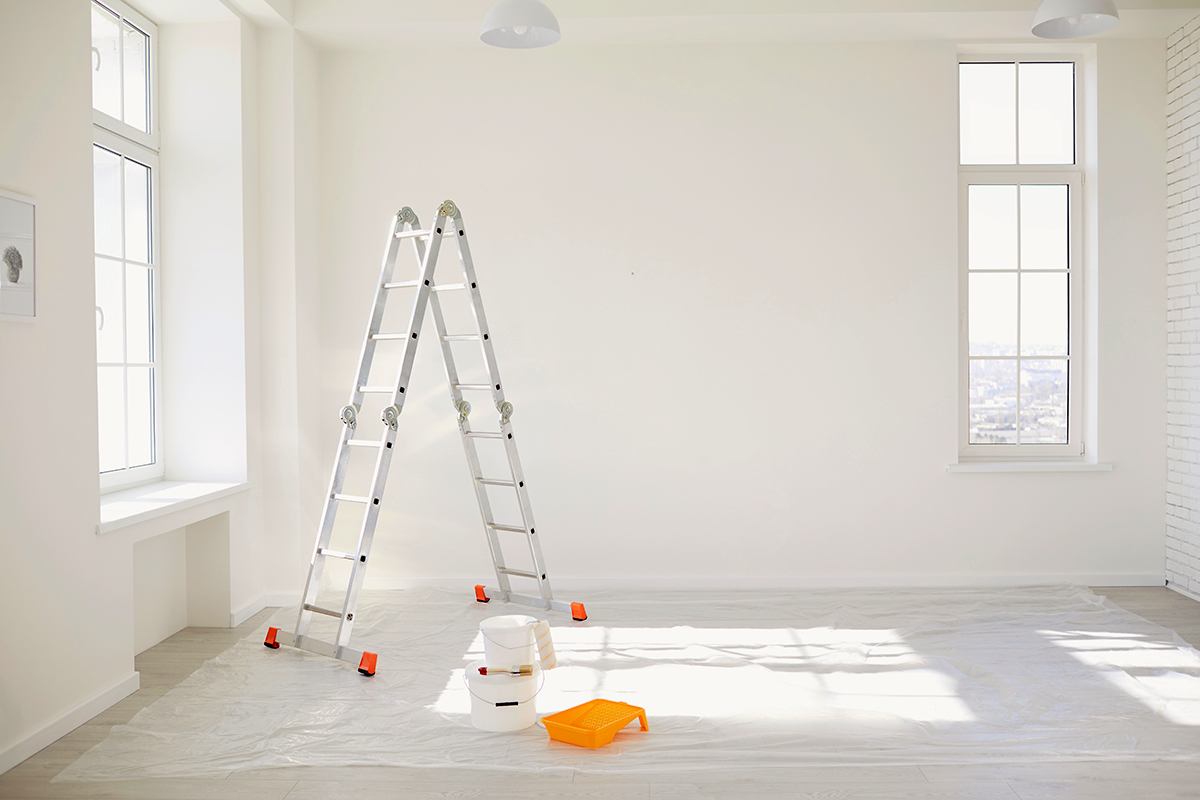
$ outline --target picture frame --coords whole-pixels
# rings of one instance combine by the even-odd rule
[[[0,188],[0,321],[31,322],[36,319],[36,261],[35,242],[36,220],[36,201],[30,197]]]

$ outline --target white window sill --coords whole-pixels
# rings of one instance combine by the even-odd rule
[[[1112,472],[1112,464],[1102,463],[1062,461],[1063,462],[1043,461],[1041,462],[962,462],[948,465],[947,471],[953,473],[993,473],[1016,472]]]
[[[226,483],[162,481],[104,495],[100,499],[100,522],[97,526],[96,534],[104,534],[241,492],[250,488],[248,483]]]

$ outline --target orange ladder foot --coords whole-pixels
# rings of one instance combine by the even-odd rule
[[[276,640],[279,628],[274,627],[269,627],[264,644],[267,648],[277,649],[281,646]]]
[[[584,604],[572,602],[571,605],[571,609],[572,619],[576,621],[583,621],[587,619],[587,616]]]
[[[373,676],[376,670],[377,654],[368,652],[364,652],[357,671],[366,676]]]
[[[475,585],[475,590],[476,602],[486,603],[491,601],[486,595],[484,585]]]

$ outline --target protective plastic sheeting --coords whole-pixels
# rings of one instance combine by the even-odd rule
[[[1011,763],[1096,759],[1200,761],[1200,654],[1172,633],[1078,587],[980,590],[855,590],[590,593],[582,598],[591,617],[585,624],[549,614],[560,666],[547,674],[536,708],[542,717],[600,696],[646,708],[651,730],[631,726],[595,752],[551,741],[540,726],[514,733],[483,733],[471,727],[463,669],[483,656],[478,621],[498,613],[524,613],[521,607],[475,603],[468,589],[363,592],[353,645],[380,653],[376,677],[364,679],[353,667],[288,648],[264,649],[262,629],[209,662],[66,769],[56,781],[209,775],[243,769],[299,765],[387,765],[582,772],[683,771],[804,765]],[[295,612],[279,613],[270,624],[290,628]]]

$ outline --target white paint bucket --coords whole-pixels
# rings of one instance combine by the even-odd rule
[[[514,675],[503,673],[480,675],[479,668],[485,666],[484,662],[474,662],[467,667],[467,683],[471,696],[471,721],[473,726],[480,730],[501,732],[527,729],[535,724],[537,717],[535,699],[539,689],[538,684],[540,670],[535,669],[531,675]]]
[[[486,666],[490,669],[539,664],[540,660],[536,646],[534,628],[538,621],[535,617],[524,615],[504,615],[485,619],[479,624],[484,640]]]

